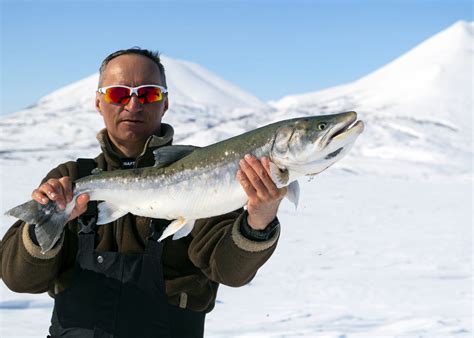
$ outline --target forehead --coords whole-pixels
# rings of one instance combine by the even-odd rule
[[[105,68],[102,74],[102,86],[117,84],[132,86],[137,86],[145,84],[155,84],[162,85],[160,69],[157,64],[147,57],[141,55],[131,54],[126,55],[121,55],[111,60]]]

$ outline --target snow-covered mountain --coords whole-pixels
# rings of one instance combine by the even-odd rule
[[[472,120],[472,114],[467,114],[466,109],[472,108],[473,99],[472,84],[473,78],[474,44],[474,22],[458,21],[447,29],[435,35],[383,67],[352,83],[317,92],[284,97],[273,105],[281,109],[302,108],[318,104],[323,107],[328,104],[335,106],[337,100],[343,109],[355,105],[363,109],[369,109],[384,115],[393,115],[396,107],[396,115],[422,119],[436,119],[443,121],[457,123],[468,118]],[[341,96],[345,96],[346,100],[341,100]]]
[[[382,68],[352,83],[312,93],[288,96],[276,102],[270,103],[281,113],[275,117],[306,114],[315,112],[330,113],[337,111],[355,110],[366,123],[367,129],[350,155],[369,159],[384,159],[388,162],[401,160],[411,164],[425,166],[425,171],[436,171],[440,173],[470,173],[472,153],[473,78],[474,50],[474,23],[460,21],[443,31],[435,35],[408,52]]]
[[[163,119],[177,128],[176,142],[205,145],[277,120],[304,115],[330,114],[354,109],[368,126],[349,156],[352,161],[342,161],[336,166],[349,171],[401,175],[431,174],[470,175],[472,153],[473,75],[472,70],[474,58],[473,43],[474,23],[459,21],[380,69],[354,82],[317,92],[284,97],[280,101],[265,103],[196,64],[163,57],[170,89],[171,107]],[[94,135],[104,125],[94,108],[94,94],[99,76],[95,74],[47,95],[32,107],[0,119],[2,149],[0,156],[4,159],[25,159],[46,160],[51,157],[63,159],[80,156],[93,156],[98,150]],[[51,156],[52,151],[59,152],[58,156]]]

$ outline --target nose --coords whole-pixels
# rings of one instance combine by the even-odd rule
[[[134,112],[141,111],[142,109],[142,105],[139,100],[137,96],[138,95],[133,94],[131,97],[129,102],[125,105],[125,109],[130,112]]]

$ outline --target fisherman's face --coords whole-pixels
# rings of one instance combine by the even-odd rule
[[[104,94],[96,93],[96,108],[103,117],[106,128],[111,139],[114,143],[124,145],[141,143],[144,145],[147,139],[156,132],[160,130],[162,117],[168,108],[168,97],[165,93],[162,100],[156,102],[141,104],[136,95],[132,95],[131,100],[125,105],[120,105],[106,102],[104,98]],[[111,60],[106,67],[102,75],[101,87],[116,85],[124,85],[132,87],[149,84],[154,84],[164,86],[161,80],[160,68],[151,60],[145,56],[133,54],[119,56]]]

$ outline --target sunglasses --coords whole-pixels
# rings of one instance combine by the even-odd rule
[[[163,98],[163,94],[168,92],[165,87],[157,85],[144,85],[136,87],[132,87],[120,85],[113,85],[109,86],[98,88],[98,92],[105,95],[105,101],[108,103],[118,104],[121,105],[125,105],[129,103],[133,94],[135,94],[141,104],[145,104],[150,103],[161,101]]]

